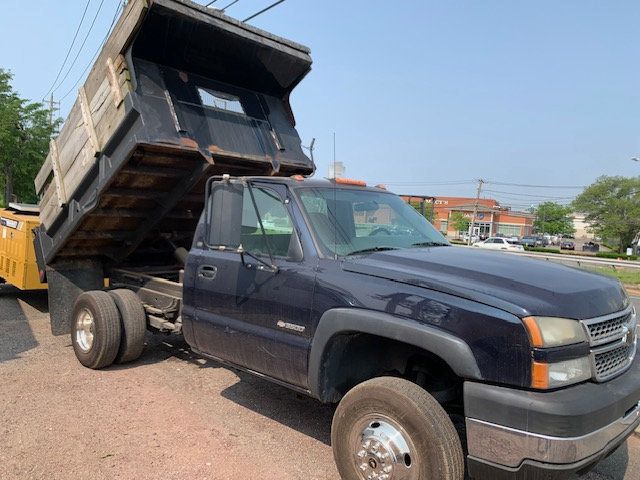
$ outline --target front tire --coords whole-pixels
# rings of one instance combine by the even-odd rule
[[[93,369],[100,369],[111,365],[115,359],[120,346],[121,332],[120,316],[117,307],[109,294],[103,291],[90,291],[81,294],[76,300],[73,312],[71,338],[75,355],[83,366]]]
[[[452,423],[447,414],[437,401],[422,388],[404,379],[392,377],[379,377],[359,384],[347,393],[339,404],[333,419],[331,437],[335,461],[342,480],[365,480],[369,478],[384,480],[396,479],[411,480],[462,480],[464,476],[464,459],[460,440]]]

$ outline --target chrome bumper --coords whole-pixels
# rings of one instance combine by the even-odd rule
[[[466,428],[469,457],[499,465],[512,468],[518,467],[526,460],[552,464],[572,464],[597,454],[614,442],[623,440],[635,430],[640,424],[640,403],[622,418],[600,429],[585,435],[577,437],[556,437],[523,431],[471,418],[466,418]]]

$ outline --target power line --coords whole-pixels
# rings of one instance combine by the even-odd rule
[[[64,82],[69,75],[79,56],[82,51],[91,32],[94,26],[98,16],[104,3],[104,0],[101,0],[97,10],[94,16],[89,28],[77,53],[63,78],[56,87],[54,87],[53,91],[57,90]]]
[[[572,199],[576,196],[553,196],[537,194],[530,194],[515,192],[485,189],[485,192],[488,192],[500,194],[517,197],[529,197],[541,199]]]
[[[218,0],[213,0],[211,1],[204,6],[207,8],[211,6],[211,5],[217,1]]]
[[[94,64],[95,60],[99,53],[109,36],[112,30],[117,18],[121,8],[125,4],[118,3],[115,11],[110,25],[107,32],[95,52],[92,58],[85,67],[76,81],[73,85],[59,100],[62,101],[71,93],[75,90],[75,88],[82,79],[89,68]]]
[[[54,80],[48,90],[43,96],[43,100],[49,93],[51,93],[59,78],[61,73],[64,68],[74,45],[81,27],[83,23],[89,6],[92,0],[87,0],[79,23],[77,27],[72,41],[68,49],[62,64]]]
[[[484,183],[493,185],[508,186],[520,187],[527,188],[544,188],[567,189],[582,189],[587,188],[583,185],[579,186],[572,185],[574,186],[568,185],[570,186],[564,185],[540,185],[522,184],[491,181],[489,180]]]
[[[246,22],[258,16],[276,6],[284,2],[286,0],[279,0],[256,13],[244,19],[243,22]]]
[[[234,0],[226,6],[220,9],[221,12],[223,12],[228,8],[237,3],[240,0]]]

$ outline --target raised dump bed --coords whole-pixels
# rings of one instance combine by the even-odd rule
[[[315,167],[302,150],[289,102],[290,93],[311,68],[308,48],[270,34],[195,3],[182,0],[131,0],[115,25],[76,100],[34,183],[40,196],[40,227],[37,232],[36,248],[41,266],[90,258],[93,263],[112,265],[139,258],[142,263],[150,263],[162,252],[189,246],[202,208],[205,179],[214,174],[290,175],[312,173]]]

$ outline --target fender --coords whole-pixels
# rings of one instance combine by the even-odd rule
[[[309,359],[309,388],[312,395],[324,402],[324,395],[321,375],[326,348],[334,336],[345,333],[364,333],[399,341],[419,347],[436,355],[445,361],[457,376],[467,379],[482,380],[482,376],[472,352],[466,342],[445,331],[429,325],[422,324],[414,320],[396,316],[388,313],[363,309],[347,308],[336,308],[327,311],[322,315],[312,341]]]

